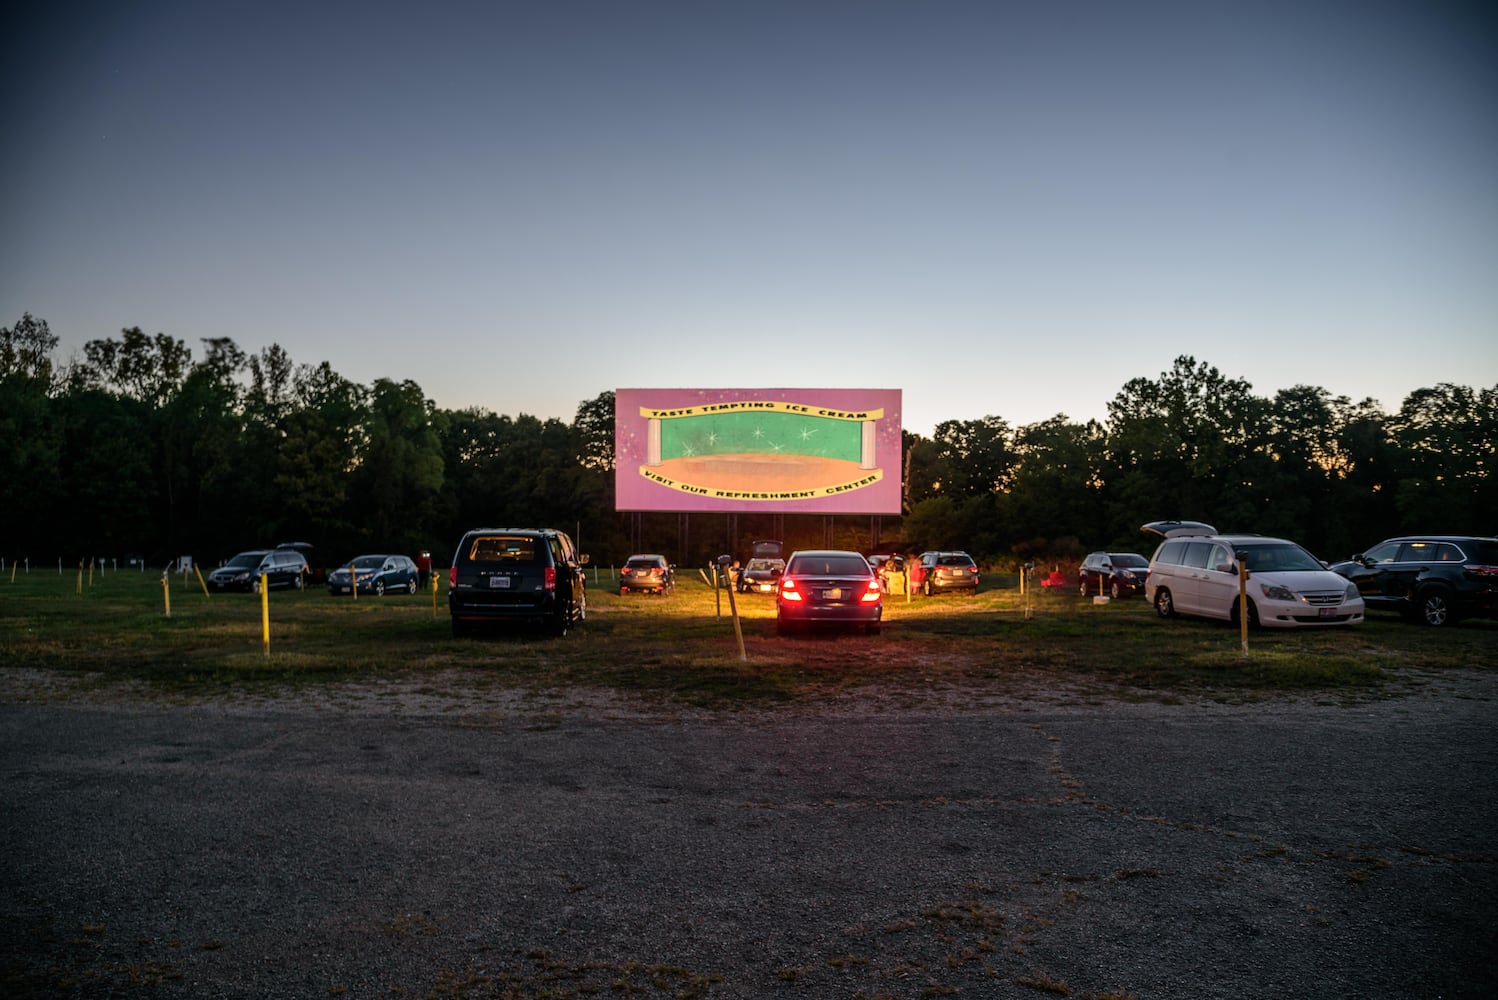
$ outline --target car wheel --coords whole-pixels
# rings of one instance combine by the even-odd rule
[[[870,635],[879,635],[881,630],[881,625],[877,622],[866,624],[866,632]]]
[[[407,593],[413,595],[417,592],[418,585],[417,580],[413,577],[407,582]]]
[[[383,597],[385,593],[385,584],[383,579],[375,580],[374,589],[375,596]]]
[[[295,589],[300,590],[304,589],[304,582],[303,575],[299,573],[295,578],[294,585]]]
[[[1439,627],[1451,624],[1452,618],[1449,604],[1445,591],[1439,588],[1427,588],[1417,593],[1417,621],[1429,626]]]
[[[461,619],[455,617],[451,619],[452,633],[454,637],[463,637],[467,635],[469,631],[469,627],[468,623]]]
[[[922,588],[923,597],[931,597],[933,594],[933,588],[929,579],[923,581]]]
[[[792,630],[789,623],[782,619],[777,619],[776,624],[776,634],[780,636],[786,636],[790,635]]]
[[[1175,612],[1172,595],[1167,588],[1162,587],[1157,590],[1154,600],[1154,606],[1158,616],[1162,618],[1170,618],[1175,616]]]
[[[1250,597],[1247,601],[1248,607],[1248,620],[1249,628],[1256,630],[1260,627],[1260,620],[1255,603]],[[1232,603],[1229,619],[1233,626],[1237,626],[1240,621],[1239,599],[1235,598]]]
[[[1111,584],[1110,591],[1111,597],[1116,600],[1122,596],[1122,589],[1119,583],[1115,581]]]
[[[257,594],[261,593],[261,583],[258,577],[257,579],[252,580],[250,589],[252,593]]]

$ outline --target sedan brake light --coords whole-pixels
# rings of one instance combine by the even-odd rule
[[[870,579],[867,584],[865,593],[861,597],[861,601],[865,603],[870,603],[880,601],[882,594],[879,583],[877,579]]]
[[[780,596],[785,600],[795,602],[801,602],[804,598],[798,588],[795,580],[791,578],[783,578],[780,584]]]

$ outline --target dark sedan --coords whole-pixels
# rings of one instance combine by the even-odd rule
[[[867,561],[857,552],[837,550],[811,550],[793,552],[781,577],[777,597],[777,633],[786,634],[794,629],[823,625],[861,626],[870,633],[878,633],[882,616],[882,590]]]

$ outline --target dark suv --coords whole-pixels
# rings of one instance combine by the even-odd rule
[[[1368,608],[1398,612],[1408,619],[1433,626],[1444,626],[1465,617],[1494,617],[1498,612],[1498,538],[1489,537],[1428,535],[1388,539],[1349,560],[1329,567],[1355,584]]]
[[[555,635],[564,636],[572,625],[585,620],[587,608],[583,568],[588,558],[578,553],[569,535],[554,529],[490,528],[468,531],[455,551],[449,582],[449,602],[453,635],[465,635],[474,625],[496,621],[514,621],[540,625]]]
[[[302,589],[309,570],[307,561],[299,551],[290,547],[270,550],[252,550],[239,553],[222,566],[213,570],[207,577],[207,587],[214,591],[237,590],[260,593],[262,576],[268,589],[283,587]]]

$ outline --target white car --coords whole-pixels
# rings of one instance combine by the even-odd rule
[[[1364,621],[1364,603],[1355,585],[1333,572],[1298,544],[1287,540],[1254,535],[1223,535],[1201,522],[1164,522],[1147,523],[1142,529],[1165,537],[1151,559],[1145,586],[1146,596],[1161,617],[1187,614],[1238,622],[1240,603],[1240,565],[1247,568],[1247,611],[1250,625],[1279,627],[1355,625]]]

